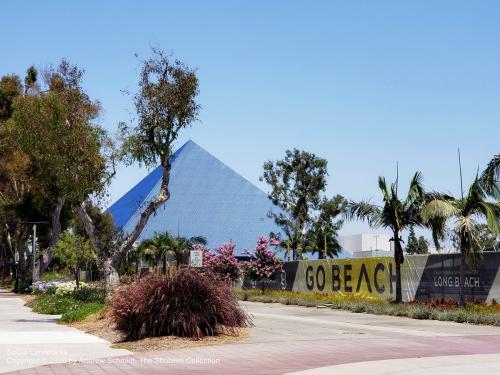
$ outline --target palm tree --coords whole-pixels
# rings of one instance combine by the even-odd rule
[[[313,254],[318,253],[318,259],[324,259],[328,257],[332,258],[338,255],[341,250],[341,247],[337,239],[337,230],[329,226],[320,226],[310,231],[306,239],[306,246],[305,248],[307,252],[311,252]]]
[[[460,267],[460,305],[465,306],[464,288],[465,274],[465,265],[467,258],[470,264],[474,266],[477,264],[478,256],[482,250],[479,242],[478,233],[478,224],[477,219],[485,218],[489,229],[496,236],[499,232],[500,205],[487,200],[487,192],[484,188],[483,180],[477,177],[470,187],[465,197],[458,198],[448,195],[436,193],[429,196],[433,197],[427,202],[422,215],[424,222],[428,222],[436,219],[440,221],[444,224],[450,219],[454,220],[454,229],[458,235],[461,258]]]
[[[177,267],[179,268],[182,262],[184,256],[192,249],[194,245],[206,245],[207,241],[205,237],[201,236],[196,236],[188,238],[182,237],[175,237],[169,236],[169,240],[167,248],[167,253],[174,255],[176,259]]]
[[[148,263],[156,265],[161,261],[162,263],[162,271],[165,276],[167,269],[167,255],[169,254],[175,256],[178,267],[181,264],[183,256],[196,244],[206,245],[207,242],[205,238],[201,236],[197,236],[189,238],[181,237],[173,237],[167,232],[162,233],[156,233],[154,237],[141,242],[137,250],[143,259],[147,261]]]
[[[142,259],[147,262],[151,266],[157,266],[160,261],[166,253],[166,247],[167,245],[163,234],[156,234],[153,238],[144,240],[140,243],[135,252],[137,253],[137,257]]]
[[[401,265],[404,261],[403,251],[401,244],[402,240],[400,236],[402,231],[412,226],[422,226],[421,211],[425,197],[425,195],[422,185],[422,177],[420,172],[416,172],[411,181],[407,195],[404,200],[400,200],[398,193],[398,179],[388,187],[384,177],[379,177],[378,184],[383,196],[383,206],[374,205],[367,201],[362,201],[358,203],[351,201],[348,205],[346,217],[351,220],[355,218],[365,221],[373,228],[387,228],[391,230],[393,234],[392,240],[394,243],[394,257],[396,269],[396,303],[402,303],[401,276]]]

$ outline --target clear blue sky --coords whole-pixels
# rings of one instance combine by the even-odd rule
[[[393,180],[398,160],[402,187],[416,170],[422,171],[426,188],[459,193],[457,147],[461,147],[465,183],[469,182],[500,147],[500,3],[496,1],[300,1],[128,1],[112,2],[96,1],[5,2],[1,5],[3,40],[0,61],[0,74],[22,73],[31,64],[41,67],[64,57],[86,69],[85,86],[92,97],[101,100],[104,110],[100,121],[106,129],[113,132],[118,121],[130,121],[131,99],[119,91],[136,89],[139,65],[134,53],[146,58],[150,46],[159,46],[197,69],[200,80],[200,122],[184,133],[178,145],[191,138],[251,181],[266,190],[258,180],[264,160],[280,158],[286,149],[295,147],[316,153],[329,161],[329,195],[338,193],[355,200],[372,197],[376,203],[379,199],[376,178],[382,174]],[[122,168],[110,189],[112,202],[146,174],[146,169]],[[341,233],[347,234],[367,229],[362,224],[347,223]]]

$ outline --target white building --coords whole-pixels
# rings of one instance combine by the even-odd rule
[[[339,243],[343,249],[353,254],[353,257],[390,255],[393,251],[392,243],[390,240],[391,236],[386,234],[368,234],[362,233],[362,234],[339,236]]]

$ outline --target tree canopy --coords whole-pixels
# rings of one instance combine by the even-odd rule
[[[413,255],[416,254],[427,254],[429,249],[429,245],[427,240],[422,236],[416,237],[415,232],[413,227],[410,227],[409,234],[405,250],[406,250],[407,254]]]
[[[307,251],[318,251],[317,245],[321,250],[320,255],[324,255],[325,245],[328,256],[336,255],[339,249],[336,239],[337,232],[342,224],[341,220],[335,222],[335,217],[340,214],[345,206],[344,200],[340,195],[330,200],[325,197],[324,193],[327,183],[327,161],[309,152],[294,149],[286,151],[284,159],[273,162],[269,161],[264,164],[264,172],[261,179],[270,185],[269,198],[281,209],[277,211],[271,211],[269,214],[283,231],[282,245],[288,252],[293,251],[293,259]]]
[[[123,161],[130,164],[135,162],[149,166],[155,166],[159,162],[162,169],[162,176],[159,193],[146,203],[133,230],[123,236],[115,252],[105,263],[105,271],[108,284],[118,284],[118,269],[122,259],[131,249],[133,245],[139,237],[149,219],[170,197],[169,184],[173,146],[181,131],[191,125],[197,118],[199,107],[195,99],[198,94],[198,79],[194,71],[177,60],[172,61],[164,52],[158,49],[153,49],[151,57],[143,61],[139,80],[139,89],[134,98],[137,115],[137,121],[136,125],[120,124],[120,136],[122,143],[120,156]],[[98,253],[101,245],[98,231],[82,203],[78,209],[78,214],[85,229]]]

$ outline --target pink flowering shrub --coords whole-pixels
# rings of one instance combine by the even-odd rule
[[[228,242],[215,250],[215,254],[204,248],[203,256],[203,266],[204,270],[211,272],[216,279],[228,283],[238,279],[242,274],[241,268],[234,254],[235,243]]]
[[[262,282],[262,288],[264,292],[265,283],[269,281],[282,272],[282,263],[268,247],[270,242],[266,237],[262,236],[257,240],[257,245],[253,253],[245,252],[250,256],[250,260],[244,263],[245,274],[250,280]]]

